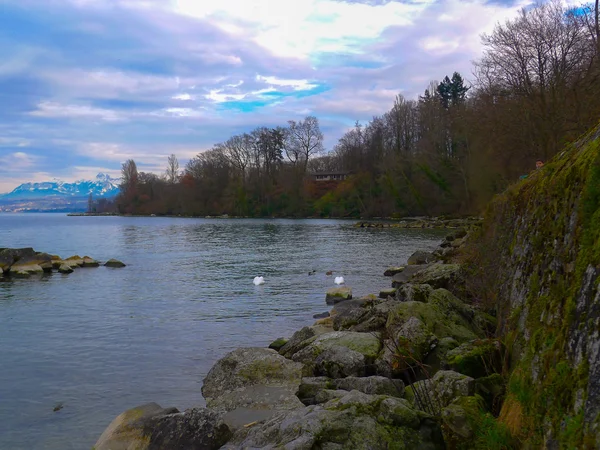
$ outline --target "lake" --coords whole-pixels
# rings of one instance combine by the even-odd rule
[[[89,449],[113,418],[128,408],[151,402],[183,409],[204,404],[200,391],[203,379],[217,359],[239,346],[266,346],[277,337],[289,337],[293,332],[314,322],[313,315],[329,310],[324,301],[326,289],[335,286],[327,271],[343,276],[357,298],[390,286],[390,279],[382,275],[387,266],[402,264],[416,249],[433,249],[446,233],[439,230],[369,229],[352,228],[353,222],[330,220],[137,218],[131,217],[68,217],[63,214],[0,214],[0,247],[30,247],[66,258],[77,253],[103,261],[114,257],[128,264],[123,269],[82,268],[69,275],[52,274],[43,278],[0,282],[0,449],[22,450],[39,449]],[[257,287],[251,282],[255,276],[264,276],[266,284]],[[54,413],[53,409],[59,404],[64,408]]]

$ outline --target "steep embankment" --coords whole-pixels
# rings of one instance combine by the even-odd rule
[[[493,298],[498,306],[499,332],[508,350],[507,367],[509,377],[506,400],[502,408],[501,419],[526,448],[600,448],[600,291],[598,287],[600,279],[600,126],[582,139],[567,148],[546,166],[491,202],[474,254],[477,269],[472,278],[472,284],[484,290],[482,298]]]

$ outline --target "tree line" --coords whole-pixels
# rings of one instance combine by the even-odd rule
[[[491,33],[482,36],[483,54],[474,64],[474,82],[470,86],[457,71],[440,82],[431,82],[417,100],[397,96],[390,110],[364,124],[358,123],[343,135],[331,151],[325,153],[318,118],[311,116],[273,128],[260,127],[248,133],[236,135],[193,158],[181,169],[175,155],[170,155],[164,176],[139,172],[133,159],[123,163],[121,193],[115,202],[119,212],[137,214],[230,215],[253,216],[319,216],[358,217],[457,214],[478,213],[492,196],[531,171],[537,159],[547,160],[596,123],[600,117],[600,27],[598,17],[598,0],[592,5],[568,10],[557,0],[553,0],[531,9],[524,9],[516,18],[497,25]],[[321,172],[348,175],[343,181],[318,181],[309,175]]]

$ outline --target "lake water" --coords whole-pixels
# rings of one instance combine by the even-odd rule
[[[403,263],[414,250],[435,248],[444,233],[440,231],[389,229],[355,229],[351,222],[328,220],[278,220],[88,217],[69,217],[57,214],[0,214],[0,247],[28,247],[65,257],[77,254],[103,260],[118,258],[129,265],[124,269],[93,268],[79,269],[69,275],[54,274],[43,278],[0,282],[0,450],[61,449],[89,449],[114,417],[129,408],[153,401],[164,407],[175,406],[181,410],[204,404],[200,390],[203,379],[216,360],[239,346],[266,346],[279,336],[289,336],[299,328],[314,323],[313,314],[329,310],[324,301],[325,291],[335,284],[325,273],[330,270],[344,277],[356,297],[389,287],[390,280],[382,275],[386,267]],[[266,285],[255,287],[252,281],[257,274],[265,277]],[[53,412],[59,402],[64,408]]]

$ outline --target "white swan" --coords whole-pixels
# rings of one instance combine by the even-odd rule
[[[341,285],[345,283],[345,282],[344,278],[340,276],[341,277],[335,277],[334,283],[338,285]]]
[[[263,285],[265,282],[263,277],[262,276],[258,276],[254,278],[253,283],[256,286]]]

